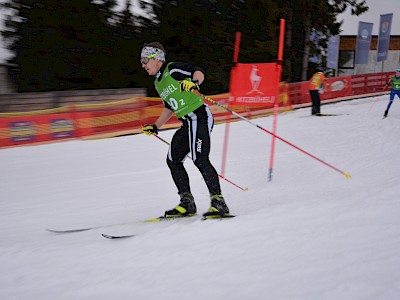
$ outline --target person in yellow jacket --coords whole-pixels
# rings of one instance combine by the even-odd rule
[[[311,114],[314,115],[319,115],[320,113],[320,96],[319,91],[323,89],[325,84],[326,84],[326,78],[324,72],[320,69],[315,73],[314,73],[309,82],[309,92],[311,97],[312,105]]]

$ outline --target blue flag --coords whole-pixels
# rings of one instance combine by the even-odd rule
[[[327,64],[327,68],[336,69],[337,69],[339,56],[339,52],[340,36],[338,35],[334,36],[330,36],[328,43]]]
[[[393,13],[390,14],[380,15],[380,24],[378,40],[378,44],[377,61],[383,61],[387,60],[388,53],[390,40],[391,25],[392,21]]]
[[[370,48],[372,35],[373,23],[362,22],[360,21],[359,23],[357,40],[356,55],[356,59],[355,63],[358,64],[368,64],[368,59]]]

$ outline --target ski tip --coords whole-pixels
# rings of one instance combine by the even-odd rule
[[[74,229],[58,230],[46,228],[45,230],[52,233],[73,233],[87,231],[92,229],[94,228],[86,228]]]
[[[112,239],[113,237],[113,236],[105,234],[101,234],[101,236],[106,237],[104,238]]]
[[[333,114],[335,113],[330,114],[332,113],[319,113],[314,116],[321,116],[319,117],[328,116],[339,116],[348,115],[350,114],[343,113]]]
[[[121,236],[114,235],[100,234],[104,237],[108,239],[119,239],[133,237],[136,235],[119,235]]]
[[[203,220],[218,219],[222,220],[223,219],[227,219],[237,217],[234,215],[230,215],[231,214],[227,215],[222,215],[224,216],[218,215],[209,215],[203,216]]]

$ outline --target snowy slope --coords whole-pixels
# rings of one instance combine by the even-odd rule
[[[92,141],[77,141],[30,147],[23,147],[0,150],[0,224],[3,233],[0,242],[0,299],[274,299],[400,299],[400,132],[400,103],[394,103],[387,119],[382,119],[388,96],[382,96],[372,108],[374,97],[322,106],[322,112],[344,114],[336,117],[311,117],[309,108],[280,115],[278,123],[278,135],[334,166],[352,175],[352,180],[283,143],[277,142],[273,182],[267,181],[271,136],[245,122],[232,123],[225,177],[250,190],[245,192],[222,180],[223,193],[230,208],[237,218],[220,221],[183,220],[143,225],[142,220],[158,216],[178,203],[178,197],[165,162],[167,146],[155,138],[139,135]],[[199,172],[188,159],[186,165],[191,178],[192,189],[200,214],[209,208],[208,194]],[[212,160],[219,171],[221,164],[225,125],[217,125],[213,132]],[[63,229],[121,224],[73,234],[56,234],[48,232],[46,228]],[[135,237],[122,240],[107,240],[100,233],[138,233]],[[272,126],[272,117],[253,120],[269,130]],[[160,136],[169,141],[174,131],[161,131]]]

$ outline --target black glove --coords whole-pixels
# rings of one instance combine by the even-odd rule
[[[180,82],[180,91],[183,92],[183,91],[190,92],[192,89],[199,90],[199,87],[198,82],[199,81],[195,80],[186,79]]]
[[[149,136],[154,134],[158,134],[158,129],[156,125],[154,124],[147,124],[142,126],[142,130],[145,134]]]

